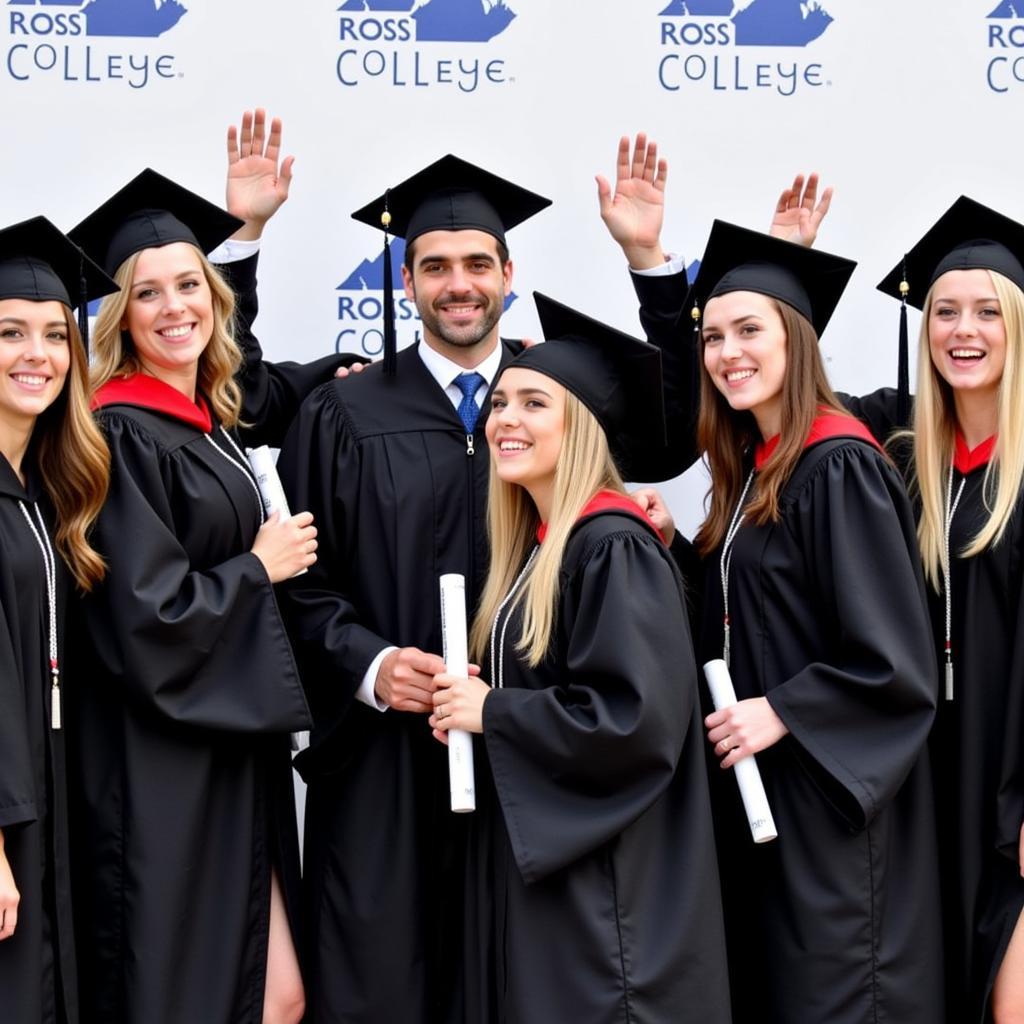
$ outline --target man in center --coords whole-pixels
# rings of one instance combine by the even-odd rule
[[[318,563],[288,586],[286,612],[316,725],[310,746],[295,762],[307,785],[303,940],[309,1022],[424,1024],[459,1019],[458,950],[461,934],[463,820],[450,812],[447,757],[427,726],[434,675],[443,670],[438,576],[463,573],[470,615],[487,571],[486,504],[488,457],[480,414],[493,380],[520,347],[499,338],[499,322],[513,280],[505,232],[550,204],[546,199],[449,155],[421,171],[352,216],[407,240],[402,280],[422,319],[422,341],[395,354],[393,324],[387,325],[384,360],[353,376],[324,385],[308,398],[282,449],[279,468],[291,504],[314,512],[319,528]],[[394,317],[386,297],[385,317]]]

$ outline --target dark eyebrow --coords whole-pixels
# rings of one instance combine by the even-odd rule
[[[178,280],[192,275],[201,273],[201,268],[197,267],[174,275],[174,280]],[[142,285],[152,285],[158,283],[155,279],[144,279],[133,281],[131,285],[133,289]]]
[[[28,322],[23,319],[9,316],[7,317],[0,317],[0,323],[9,323],[23,327],[28,327]],[[47,328],[60,327],[67,329],[67,324],[66,320],[56,320],[49,322],[45,325]]]
[[[729,326],[736,326],[750,320],[755,320],[762,321],[765,319],[762,315],[754,313],[749,313],[736,318],[729,322]],[[714,329],[715,325],[713,323],[704,327],[703,330]]]

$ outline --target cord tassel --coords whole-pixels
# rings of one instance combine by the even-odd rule
[[[907,314],[907,298],[909,291],[909,284],[906,279],[906,265],[904,260],[903,277],[900,284],[901,304],[900,312],[898,362],[897,387],[897,422],[902,426],[909,426],[910,412],[909,359],[909,348]]]
[[[397,346],[394,307],[394,289],[390,242],[388,229],[391,222],[391,217],[388,207],[389,192],[385,192],[385,209],[381,216],[381,222],[384,232],[383,301],[383,372],[390,377],[397,372]]]

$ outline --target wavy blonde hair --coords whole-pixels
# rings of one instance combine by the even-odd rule
[[[583,508],[601,489],[626,494],[625,487],[611,455],[605,433],[592,412],[575,396],[566,390],[562,443],[555,470],[551,511],[543,544],[509,610],[523,606],[523,629],[516,648],[533,668],[545,657],[555,625],[562,558],[572,530]],[[500,480],[492,460],[489,482],[488,507],[488,533],[490,544],[490,568],[470,634],[471,655],[478,660],[486,655],[491,628],[499,607],[513,585],[535,541],[540,518],[532,499],[523,487]]]
[[[89,591],[105,575],[105,562],[89,542],[88,535],[106,498],[109,484],[110,460],[107,445],[89,409],[88,363],[82,339],[71,310],[62,304],[67,326],[70,362],[65,384],[57,398],[35,421],[31,442],[44,487],[56,512],[55,544],[80,590]]]
[[[242,355],[234,336],[235,297],[231,288],[198,248],[193,246],[211,293],[214,325],[210,340],[198,359],[197,387],[208,399],[219,421],[227,427],[234,427],[239,421],[242,398],[235,376],[242,364]],[[113,378],[129,376],[143,370],[129,333],[122,326],[131,296],[131,287],[140,254],[135,252],[117,270],[113,278],[122,290],[103,299],[93,332],[91,386],[94,391]]]
[[[926,296],[920,333],[916,392],[913,420],[914,468],[910,487],[920,499],[921,511],[917,533],[926,576],[937,591],[941,587],[946,562],[945,541],[945,512],[957,426],[953,389],[939,374],[931,358],[928,326],[934,295],[934,286]],[[1000,542],[1010,521],[1024,481],[1024,292],[1004,275],[989,271],[1000,306],[1006,337],[1005,363],[997,397],[997,439],[993,455],[984,475],[983,490],[988,519],[960,555],[969,558]]]

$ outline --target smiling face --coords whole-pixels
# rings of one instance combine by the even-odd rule
[[[129,332],[144,373],[165,381],[193,398],[199,358],[209,342],[214,329],[214,315],[211,291],[204,272],[198,251],[188,243],[179,242],[140,251],[130,286],[129,297],[120,328]]]
[[[0,299],[0,423],[7,430],[25,436],[30,433],[37,417],[55,401],[63,389],[70,365],[70,334],[65,307],[57,301],[38,302],[21,299]]]
[[[957,392],[996,396],[1002,379],[1006,358],[1007,339],[1002,309],[989,272],[981,269],[948,271],[937,279],[931,290],[932,298],[928,313],[928,336],[931,359],[939,375]]]
[[[723,395],[732,409],[753,413],[763,438],[767,439],[780,432],[783,389],[787,366],[787,335],[782,319],[773,300],[756,292],[735,291],[710,299],[703,310],[702,329],[704,367],[717,390]]]
[[[524,487],[534,500],[542,519],[548,518],[555,475],[564,436],[566,389],[554,380],[534,370],[512,366],[501,375],[492,394],[491,411],[486,424],[486,435],[496,473],[501,480]]]
[[[496,239],[488,233],[476,230],[432,231],[414,238],[413,270],[401,267],[406,296],[414,301],[423,323],[426,342],[439,352],[466,365],[474,365],[492,351],[498,340],[497,325],[504,309],[504,303],[511,290],[512,262],[501,260]]]

